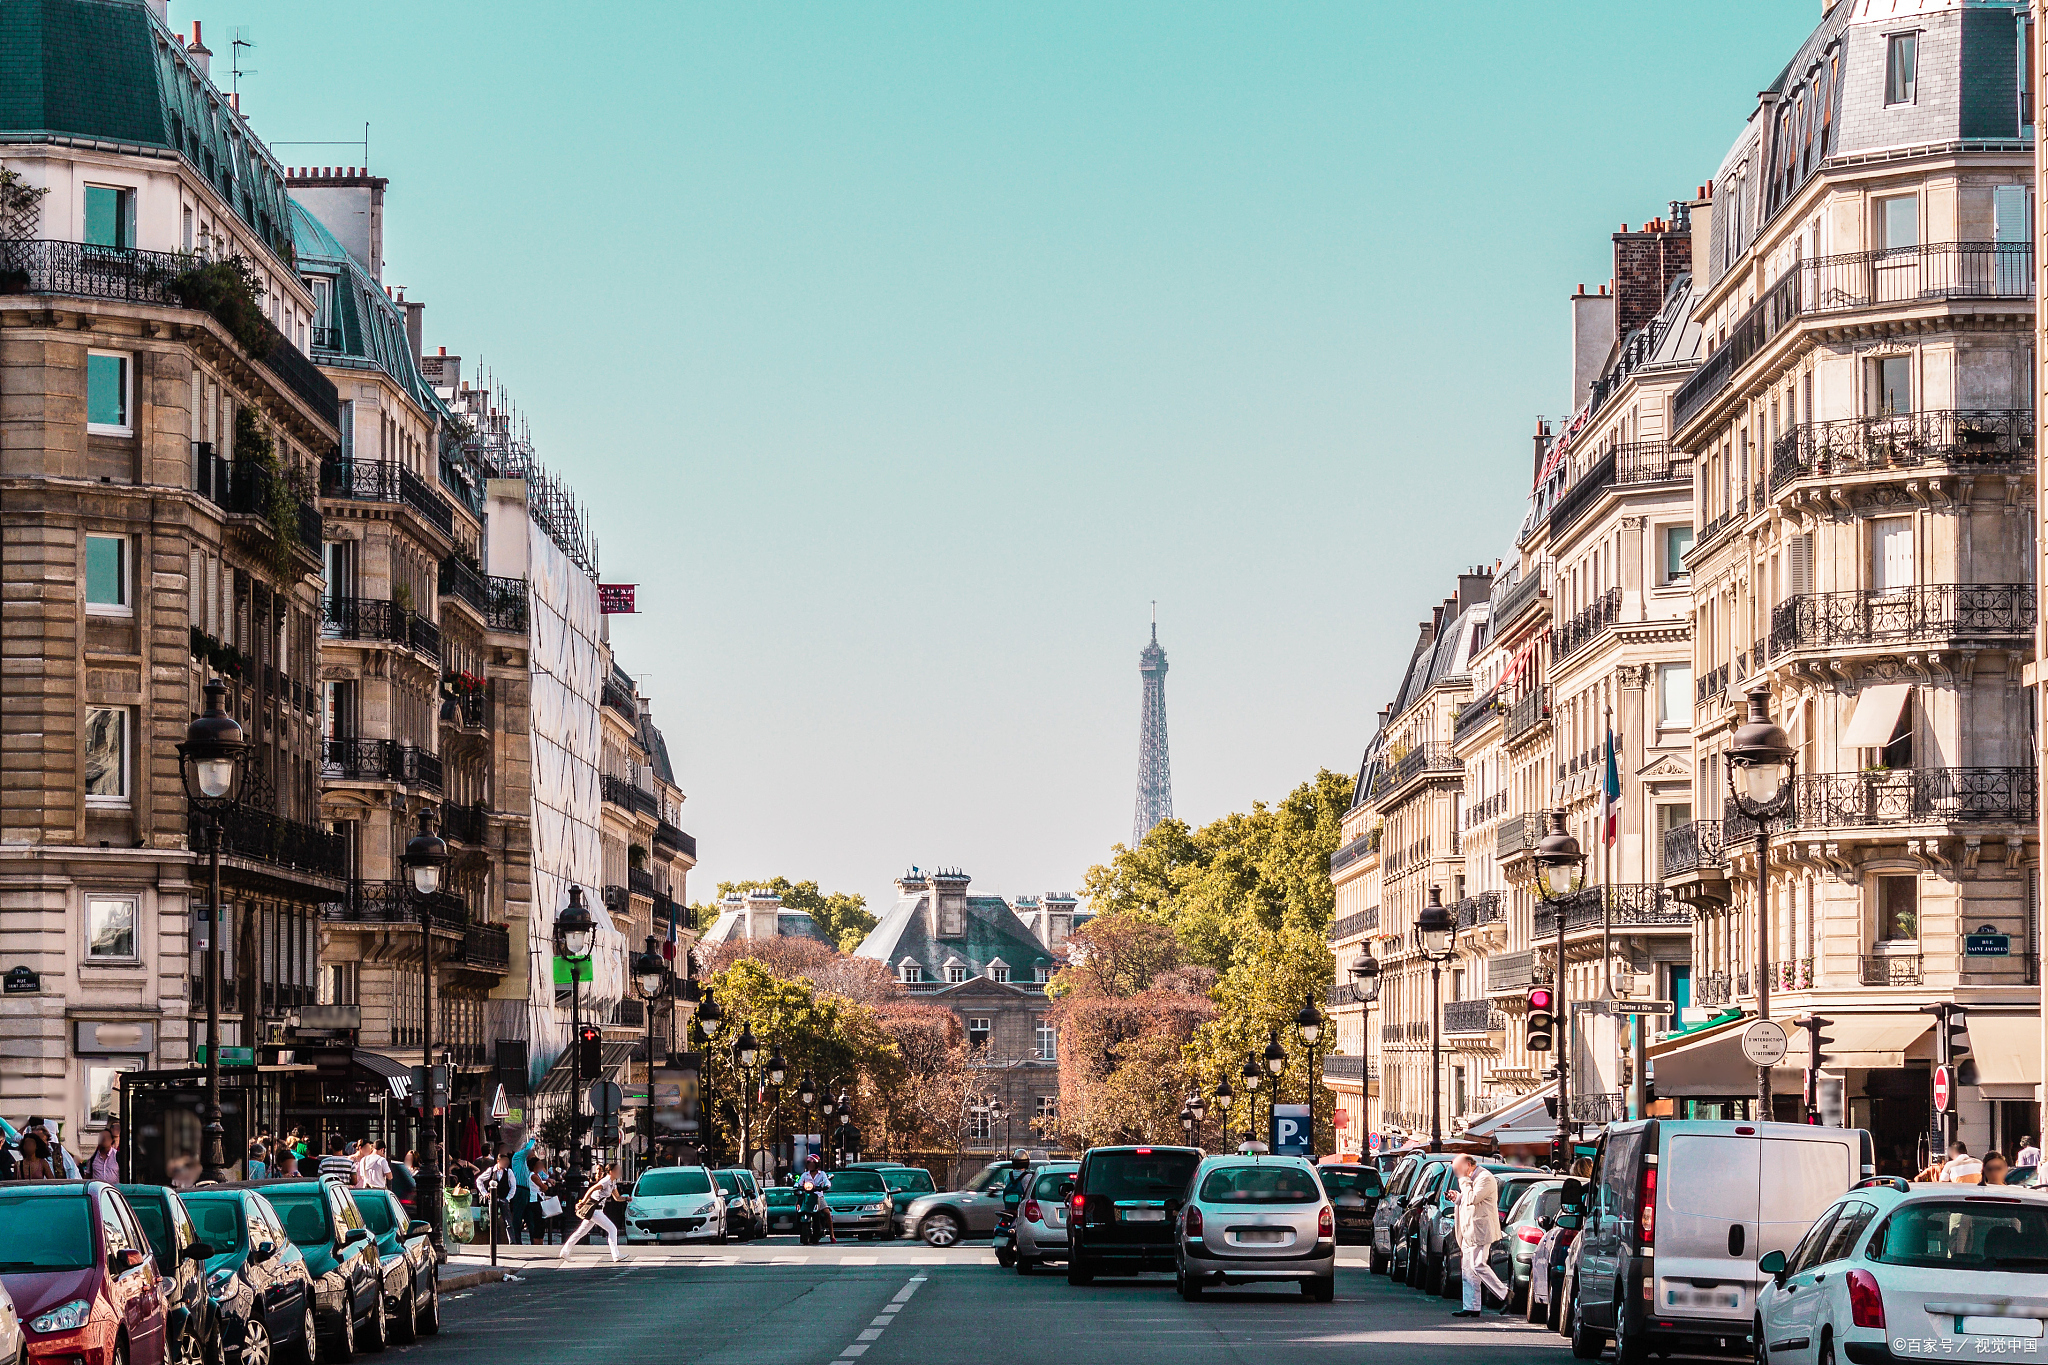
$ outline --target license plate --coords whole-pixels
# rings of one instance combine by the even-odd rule
[[[1729,1287],[1696,1288],[1691,1287],[1666,1287],[1664,1291],[1664,1307],[1694,1307],[1739,1309],[1741,1305],[1741,1292],[1739,1288]]]
[[[1162,1222],[1166,1219],[1164,1210],[1156,1208],[1119,1209],[1119,1218],[1126,1222]]]
[[[2042,1338],[2044,1333],[2042,1320],[2029,1317],[1961,1316],[1956,1319],[1956,1332],[1961,1335],[2019,1338]]]
[[[657,1234],[657,1240],[661,1242],[680,1242],[687,1239],[688,1234],[681,1232],[663,1232]]]
[[[1238,1242],[1246,1244],[1281,1244],[1286,1238],[1286,1231],[1279,1229],[1244,1229],[1236,1231]]]

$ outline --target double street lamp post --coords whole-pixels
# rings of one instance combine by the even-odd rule
[[[1430,1152],[1442,1151],[1441,1075],[1441,971],[1443,963],[1453,956],[1453,940],[1455,936],[1455,915],[1441,904],[1441,889],[1433,885],[1429,891],[1428,903],[1418,915],[1413,931],[1414,945],[1431,966],[1431,1070],[1430,1074],[1431,1132]]]
[[[716,1001],[713,991],[707,987],[703,990],[695,1011],[696,1027],[705,1045],[704,1074],[708,1075],[709,1048],[723,1026],[723,1010]],[[700,1107],[702,1111],[701,1132],[704,1139],[704,1157],[707,1162],[715,1164],[716,1158],[711,1142],[716,1115],[707,1086],[700,1098]]]
[[[430,809],[420,812],[418,831],[407,845],[401,861],[408,871],[422,931],[422,1068],[416,1101],[419,1107],[421,1135],[419,1149],[422,1159],[416,1178],[416,1205],[426,1210],[438,1259],[446,1260],[445,1246],[441,1242],[442,1205],[439,1148],[433,1129],[437,1092],[433,1052],[434,968],[432,946],[432,899],[439,890],[449,857],[448,844],[435,833],[436,817]],[[491,1200],[492,1219],[496,1219],[499,1200]]]
[[[1770,923],[1768,889],[1769,822],[1791,810],[1796,752],[1786,732],[1768,717],[1769,690],[1761,688],[1748,692],[1748,717],[1734,733],[1727,755],[1727,781],[1736,810],[1756,824],[1756,994],[1758,1020],[1770,1020]],[[1758,1067],[1756,1122],[1770,1121],[1772,1114],[1771,1068],[1764,1064]]]
[[[633,968],[635,986],[645,1004],[647,1096],[642,1138],[644,1165],[652,1167],[656,1155],[654,1111],[655,1029],[656,1005],[664,996],[673,993],[674,978],[666,960],[661,954],[657,937],[651,934],[646,937],[644,951],[634,959]]]
[[[593,950],[596,931],[595,918],[584,903],[582,887],[573,884],[569,889],[567,904],[557,913],[554,931],[556,951],[570,964],[572,1016],[570,1043],[572,1054],[572,1108],[578,1112],[583,1103],[584,1087],[581,1040],[580,990],[583,968]],[[586,1168],[583,1134],[575,1131],[576,1125],[572,1123],[572,1169],[579,1179]]]
[[[1557,937],[1553,1009],[1555,1024],[1557,1095],[1557,1128],[1554,1143],[1562,1167],[1567,1167],[1571,1129],[1570,1100],[1570,1053],[1572,1034],[1566,987],[1566,945],[1567,915],[1562,900],[1581,888],[1586,856],[1577,840],[1566,830],[1564,809],[1549,811],[1547,832],[1536,843],[1531,856],[1537,870],[1537,887],[1540,897],[1553,906]]]
[[[181,776],[191,807],[207,817],[209,868],[208,930],[204,972],[207,1019],[206,1097],[202,1183],[227,1180],[220,1091],[220,999],[222,990],[221,857],[225,814],[237,801],[248,747],[241,727],[223,708],[226,686],[215,678],[205,685],[205,711],[191,722],[184,742],[177,747]]]
[[[1266,1077],[1257,1054],[1248,1053],[1239,1075],[1246,1092],[1249,1111],[1246,1133],[1247,1142],[1258,1142],[1257,1113],[1257,1093]]]

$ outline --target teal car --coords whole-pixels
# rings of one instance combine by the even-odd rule
[[[414,1220],[392,1192],[385,1189],[352,1189],[349,1196],[376,1243],[383,1274],[387,1313],[394,1340],[409,1343],[422,1334],[438,1334],[438,1266],[427,1222]]]
[[[893,1231],[887,1206],[888,1189],[883,1172],[872,1169],[853,1169],[831,1172],[826,1201],[831,1210],[834,1235],[850,1234],[865,1238],[888,1237]]]

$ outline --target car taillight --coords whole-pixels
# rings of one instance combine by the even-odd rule
[[[1027,1221],[1038,1222],[1043,1221],[1041,1206],[1034,1199],[1026,1201],[1023,1208],[1024,1216]]]
[[[1886,1329],[1886,1320],[1881,1291],[1875,1278],[1868,1270],[1856,1269],[1848,1273],[1846,1281],[1853,1325],[1863,1328]]]
[[[1070,1197],[1070,1219],[1077,1222],[1081,1220],[1085,1204],[1085,1196],[1078,1192],[1074,1192]]]
[[[1525,1225],[1519,1230],[1518,1237],[1526,1243],[1536,1244],[1541,1243],[1543,1236],[1543,1230],[1534,1225]]]
[[[1320,1240],[1334,1240],[1335,1232],[1334,1214],[1331,1206],[1325,1205],[1319,1210],[1318,1229],[1318,1236]]]
[[[1641,1245],[1646,1248],[1654,1246],[1655,1230],[1655,1207],[1657,1183],[1657,1170],[1655,1166],[1645,1165],[1641,1179],[1638,1205],[1640,1213],[1639,1220]]]
[[[1204,1234],[1203,1216],[1199,1207],[1191,1205],[1185,1209],[1184,1224],[1184,1237],[1191,1241],[1202,1238]]]

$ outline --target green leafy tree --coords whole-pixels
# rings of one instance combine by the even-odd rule
[[[867,909],[864,896],[857,893],[824,893],[814,879],[794,883],[784,876],[771,879],[718,882],[715,892],[720,899],[733,892],[745,893],[757,889],[769,890],[780,896],[784,906],[809,913],[829,940],[837,945],[842,952],[852,953],[878,921]],[[720,907],[715,902],[709,905],[694,905],[692,911],[700,933],[715,923]]]

